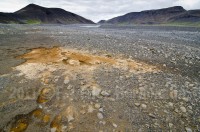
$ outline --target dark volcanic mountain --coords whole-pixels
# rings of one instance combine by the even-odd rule
[[[150,10],[139,12],[134,12],[126,14],[122,16],[116,17],[105,22],[103,23],[118,24],[157,24],[176,23],[200,23],[200,10],[192,10],[188,11],[183,8],[184,7],[178,6],[173,7],[167,8],[155,10]],[[100,23],[102,23],[101,20]]]
[[[33,23],[52,24],[93,24],[95,23],[90,20],[86,19],[80,16],[70,12],[64,10],[59,8],[47,8],[39,6],[34,4],[31,4],[25,7],[20,10],[13,13],[0,13],[0,23]]]

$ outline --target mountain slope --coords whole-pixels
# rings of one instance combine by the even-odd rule
[[[90,20],[86,19],[80,16],[70,12],[64,10],[59,8],[47,8],[39,6],[34,4],[31,4],[13,13],[0,13],[0,23],[34,23],[53,24],[93,24],[95,23]]]
[[[150,10],[139,12],[134,12],[126,14],[122,16],[116,17],[106,21],[106,23],[115,24],[160,24],[180,22],[192,22],[190,23],[200,22],[200,10],[194,10],[188,11],[183,8],[184,7],[178,6],[174,6],[176,7],[171,7],[162,9],[154,10]]]
[[[13,22],[17,22],[15,21],[20,22],[16,19],[18,19],[18,15],[16,15],[12,13],[1,13],[0,11],[0,23],[7,23],[8,22],[12,23]]]

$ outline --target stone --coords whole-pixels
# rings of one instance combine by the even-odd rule
[[[68,126],[62,126],[62,131],[66,131],[67,127]]]
[[[57,129],[55,128],[51,128],[50,132],[51,131],[52,132],[56,132]]]
[[[81,110],[80,112],[81,114],[85,114],[86,113],[85,110]]]
[[[185,107],[181,106],[180,109],[183,113],[186,113],[187,111]]]
[[[74,118],[76,114],[76,108],[72,106],[68,106],[65,110],[66,111],[62,111],[64,112],[60,115],[62,115],[61,120],[62,118],[65,119],[66,118],[69,124],[71,122],[76,118]]]
[[[55,76],[54,81],[54,82],[58,82],[59,78],[59,76]]]
[[[173,107],[173,103],[171,102],[168,103],[169,107]]]
[[[67,117],[68,121],[69,122],[70,122],[74,120],[74,117],[71,115],[70,115]]]
[[[169,123],[169,127],[172,128],[173,126],[173,124],[171,123]]]
[[[153,114],[151,113],[148,115],[152,118],[156,118],[157,117]]]
[[[192,106],[188,106],[189,109],[192,110]]]
[[[178,91],[176,90],[172,90],[169,94],[170,98],[173,99],[177,99],[178,93]]]
[[[200,118],[199,116],[198,122],[200,123]]]
[[[145,131],[141,128],[137,130],[139,131],[137,132],[141,132]]]
[[[110,95],[111,94],[106,91],[102,91],[101,94],[101,95],[105,97],[109,97]]]
[[[80,65],[80,61],[78,60],[74,60],[70,59],[69,61],[68,59],[68,63],[71,65],[78,66]]]
[[[71,85],[70,85],[66,88],[69,90],[70,90],[74,87]]]
[[[101,113],[97,113],[98,120],[99,119],[103,119],[103,114]]]
[[[180,111],[176,108],[174,111],[177,113]]]
[[[105,125],[106,123],[106,121],[101,121],[98,123]]]
[[[95,86],[92,88],[92,96],[99,96],[99,95],[101,91],[101,89]]]
[[[188,127],[185,127],[186,132],[192,132],[192,129]]]
[[[95,108],[98,109],[101,107],[100,104],[95,104]]]
[[[39,108],[42,109],[43,108],[42,105],[39,105]]]
[[[102,112],[103,112],[103,108],[100,108],[99,111]]]
[[[139,107],[140,105],[140,103],[135,103],[134,102],[135,106]]]
[[[189,84],[189,87],[193,87],[195,85],[193,84]]]
[[[64,84],[68,84],[69,82],[69,77],[65,77],[64,82]]]
[[[181,99],[184,101],[187,102],[189,101],[189,99],[185,97]]]
[[[112,125],[116,128],[118,127],[117,124],[113,123]]]
[[[147,107],[147,105],[145,104],[141,104],[141,108],[144,109],[148,108]]]
[[[139,91],[141,92],[145,91],[145,88],[143,87],[139,87]]]
[[[188,110],[188,113],[193,114],[193,111],[192,110]]]
[[[91,113],[95,110],[92,105],[89,105],[88,108],[88,113]]]

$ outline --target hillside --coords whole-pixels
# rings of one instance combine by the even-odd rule
[[[95,23],[91,21],[73,13],[69,12],[59,8],[47,8],[39,6],[34,4],[31,4],[13,13],[0,13],[0,23],[19,23],[30,24],[34,23],[49,24],[91,24]]]
[[[106,22],[103,23],[116,24],[160,24],[179,23],[199,23],[200,21],[200,10],[190,10],[188,11],[183,8],[184,7],[178,6],[174,6],[176,7],[171,7],[162,9],[154,10],[150,10],[138,12],[133,12],[126,14],[122,16],[116,17],[106,21]],[[100,22],[101,24],[101,21]]]

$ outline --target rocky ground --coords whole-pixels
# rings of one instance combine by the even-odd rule
[[[124,131],[128,132],[137,131],[141,132],[146,131],[200,131],[200,28],[170,27],[127,27],[103,26],[99,28],[85,27],[78,25],[65,26],[61,25],[0,25],[0,119],[0,131],[14,131],[12,132],[31,131],[37,132],[45,131],[58,132],[72,131],[95,132]]]

